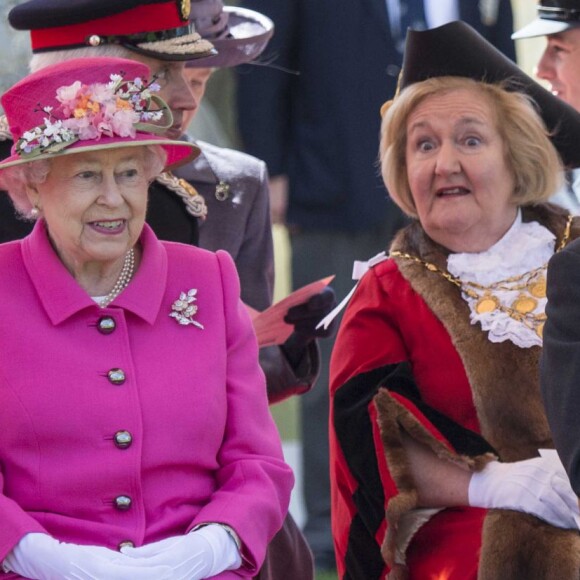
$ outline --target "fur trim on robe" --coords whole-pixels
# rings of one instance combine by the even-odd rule
[[[395,258],[399,271],[445,326],[462,360],[471,386],[482,435],[497,452],[502,461],[510,462],[536,457],[538,448],[553,448],[539,390],[539,347],[521,349],[510,341],[491,343],[479,325],[471,325],[469,318],[469,309],[459,290],[438,274],[413,261]],[[510,510],[490,510],[485,518],[478,580],[570,580],[580,578],[580,536],[577,531],[558,529],[532,516]],[[480,470],[490,459],[490,455],[469,458],[460,456],[432,436],[417,420],[407,408],[384,390],[375,397],[383,443],[389,467],[400,493],[390,501],[387,515],[389,530],[381,552],[392,569],[388,580],[400,580],[407,577],[406,567],[396,555],[401,541],[395,537],[407,513],[416,507],[416,493],[401,439],[401,430],[427,445],[442,459],[453,461],[467,469]],[[446,271],[447,250],[430,240],[417,222],[402,230],[393,242],[392,249],[418,256]],[[556,248],[561,242],[567,220],[567,212],[553,205],[543,205],[523,209],[523,221],[538,221],[556,235]],[[574,218],[570,239],[580,237],[580,219]]]

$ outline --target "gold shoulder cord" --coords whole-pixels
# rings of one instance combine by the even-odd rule
[[[537,314],[533,313],[538,305],[538,299],[546,298],[546,277],[547,263],[535,269],[520,275],[504,279],[488,286],[481,285],[472,281],[465,281],[414,255],[398,251],[391,251],[388,257],[408,260],[423,265],[426,269],[439,275],[452,284],[458,287],[463,294],[477,301],[475,305],[475,311],[479,314],[488,313],[498,310],[506,314],[534,331],[541,337],[546,317],[545,313]],[[502,304],[500,300],[493,292],[498,290],[511,291],[519,291],[519,295],[510,305]],[[568,215],[563,236],[555,251],[558,252],[566,246],[570,239],[571,227],[573,220],[573,215]]]
[[[181,198],[185,205],[187,212],[191,215],[202,220],[206,219],[208,211],[205,200],[193,186],[184,179],[176,177],[171,172],[167,171],[157,176],[155,179],[164,186],[175,193]]]
[[[556,249],[556,253],[557,252],[563,249],[567,244],[570,241],[571,227],[574,217],[573,215],[569,214],[567,217],[567,222],[565,227],[564,234],[560,243]]]

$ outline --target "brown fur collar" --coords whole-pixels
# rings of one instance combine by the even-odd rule
[[[535,456],[538,448],[553,447],[540,396],[539,385],[539,347],[523,349],[508,341],[501,343],[491,343],[479,325],[472,325],[469,320],[469,310],[458,289],[438,274],[429,271],[421,264],[400,258],[395,258],[401,274],[406,278],[414,290],[420,294],[432,311],[445,326],[463,362],[472,390],[482,434],[498,452],[503,461],[515,461]],[[415,255],[446,270],[447,251],[429,239],[418,223],[414,223],[401,232],[393,243],[392,249]],[[557,235],[557,246],[562,237],[567,219],[567,212],[553,206],[544,205],[534,208],[525,208],[524,221],[537,220]],[[579,235],[580,225],[575,225],[573,234]]]
[[[396,258],[400,272],[445,326],[463,362],[471,386],[483,436],[491,443],[504,461],[515,461],[535,456],[539,447],[553,447],[539,393],[539,347],[522,349],[509,342],[491,343],[479,326],[470,325],[468,306],[461,297],[458,289],[439,275],[412,261]],[[557,529],[525,514],[501,510],[491,510],[485,519],[478,580],[520,580],[526,578],[537,580],[577,580],[580,575],[580,538],[576,532]],[[417,497],[401,438],[401,430],[426,444],[443,460],[453,461],[468,469],[480,470],[490,457],[469,458],[457,456],[436,440],[417,421],[413,415],[383,391],[375,398],[385,453],[400,494],[389,502],[387,516],[389,526],[382,552],[391,569],[389,579],[398,580],[408,577],[403,553],[412,535],[425,520],[419,515],[416,525],[401,538],[401,523],[415,512]],[[403,230],[394,240],[392,249],[417,256],[445,270],[448,252],[428,238],[417,222]],[[567,212],[549,204],[523,209],[524,221],[538,220],[557,236],[556,247],[561,242],[567,220]],[[574,219],[570,239],[580,237],[580,219]]]

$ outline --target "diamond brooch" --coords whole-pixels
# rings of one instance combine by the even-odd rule
[[[192,325],[204,330],[204,326],[192,318],[197,314],[198,307],[195,303],[197,299],[196,297],[197,289],[190,289],[189,291],[180,293],[179,299],[172,304],[172,312],[168,315],[175,319],[181,325]]]

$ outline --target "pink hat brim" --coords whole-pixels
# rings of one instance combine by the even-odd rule
[[[165,170],[171,170],[184,164],[196,158],[200,153],[199,147],[186,141],[177,141],[154,135],[147,135],[140,133],[132,140],[122,137],[103,137],[98,140],[91,140],[79,141],[56,153],[45,153],[32,157],[24,157],[14,153],[9,157],[0,162],[0,171],[7,168],[44,159],[50,159],[62,156],[93,151],[152,145],[159,145],[164,149],[167,155]]]

